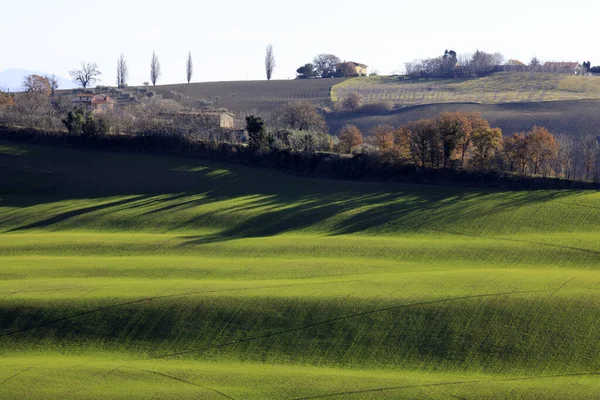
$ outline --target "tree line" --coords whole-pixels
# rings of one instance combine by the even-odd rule
[[[373,157],[381,165],[412,166],[418,169],[433,171],[449,170],[479,173],[496,173],[512,175],[600,182],[600,137],[589,135],[576,136],[553,134],[546,127],[534,126],[530,131],[504,136],[501,129],[490,126],[489,122],[480,113],[466,112],[443,113],[435,118],[419,120],[397,127],[386,124],[373,127],[366,135],[353,125],[346,125],[334,136],[327,134],[327,125],[321,113],[310,102],[293,102],[285,105],[265,119],[252,116],[247,121],[248,145],[260,154],[285,150],[308,156],[321,152],[331,152],[344,155]]]
[[[538,58],[533,56],[527,64],[515,59],[506,60],[500,52],[490,53],[478,50],[473,53],[458,54],[453,50],[445,50],[444,55],[405,63],[406,75],[415,78],[468,78],[485,76],[498,71],[566,73],[574,73],[573,69],[563,63],[549,63],[543,66]],[[600,73],[600,67],[592,67],[590,60],[582,63],[582,73]]]
[[[418,169],[434,171],[449,170],[479,173],[498,173],[514,175],[600,182],[600,138],[592,135],[572,136],[554,134],[544,127],[535,126],[529,131],[504,137],[500,129],[492,127],[481,114],[469,112],[443,113],[436,118],[419,120],[397,127],[386,124],[373,127],[366,136],[355,125],[344,125],[335,137],[324,133],[325,121],[312,105],[305,101],[284,105],[271,120],[272,128],[267,131],[265,120],[256,134],[250,136],[249,145],[260,153],[286,149],[295,153],[308,155],[323,152],[374,157],[381,164],[400,166],[413,166]],[[252,128],[249,124],[246,131],[251,132]],[[252,127],[257,125],[254,118]]]
[[[389,125],[380,125],[371,129],[369,137],[364,140],[361,132],[355,126],[345,126],[339,134],[340,141],[347,144],[341,148],[352,150],[364,143],[376,151],[383,162],[415,165],[416,167],[435,170],[450,169],[463,171],[486,172],[494,171],[513,174],[581,180],[600,181],[600,138],[592,135],[582,136],[554,135],[545,127],[535,126],[529,131],[517,133],[504,137],[500,129],[491,127],[480,113],[442,113],[438,118],[420,120],[395,128]]]
[[[93,85],[99,81],[102,74],[97,64],[93,62],[82,62],[78,68],[69,71],[69,74],[75,83],[85,89]],[[116,72],[116,84],[118,88],[124,88],[128,86],[129,70],[124,54],[122,54],[118,57]],[[157,83],[162,76],[162,70],[159,58],[155,50],[150,61],[150,74],[149,72],[150,81],[144,83],[147,87],[150,83],[155,87]],[[269,44],[266,49],[265,60],[265,71],[267,80],[271,80],[276,66],[275,57],[273,46]],[[187,84],[191,83],[194,73],[194,65],[191,50],[186,60],[185,69]]]
[[[357,77],[358,74],[353,63],[349,62],[343,62],[338,56],[331,54],[320,54],[315,56],[312,63],[307,63],[296,69],[297,79],[327,78],[338,77]]]

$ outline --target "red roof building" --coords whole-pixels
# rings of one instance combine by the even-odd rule
[[[76,107],[82,108],[82,109],[96,113],[100,113],[108,111],[113,110],[114,106],[114,100],[107,95],[83,94],[78,94],[75,98],[71,100],[72,104]]]

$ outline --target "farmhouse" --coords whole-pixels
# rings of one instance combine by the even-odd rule
[[[367,65],[350,61],[347,61],[336,65],[336,70],[341,73],[345,76],[367,76],[367,70],[368,66]]]
[[[88,111],[91,111],[95,113],[101,113],[109,110],[113,110],[114,106],[114,100],[107,95],[102,95],[88,94],[85,93],[81,94],[77,94],[75,98],[70,101],[74,107],[78,107]]]
[[[547,62],[543,65],[542,69],[544,72],[557,73],[573,74],[578,75],[583,75],[583,67],[580,63],[576,62]]]

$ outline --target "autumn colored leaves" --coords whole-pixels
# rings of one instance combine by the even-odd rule
[[[438,169],[455,169],[479,171],[502,170],[512,172],[548,175],[553,172],[557,175],[562,168],[555,168],[559,163],[555,158],[561,154],[561,143],[547,128],[535,126],[530,132],[524,132],[503,138],[501,129],[490,127],[489,122],[479,113],[447,112],[434,119],[423,119],[398,127],[387,125],[380,125],[371,129],[369,138],[365,139],[356,126],[345,125],[339,133],[339,152],[349,153],[364,144],[363,149],[368,151],[369,147],[377,152],[383,162],[413,164],[421,168]]]

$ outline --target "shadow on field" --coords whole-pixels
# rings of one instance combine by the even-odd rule
[[[282,196],[274,196],[267,200],[254,202],[253,206],[260,208],[274,208],[242,221],[214,236],[182,236],[186,241],[182,246],[197,245],[244,238],[258,238],[318,228],[332,236],[360,233],[392,233],[417,234],[422,229],[426,230],[428,224],[452,222],[460,219],[481,220],[485,222],[475,227],[470,226],[467,233],[456,227],[449,229],[432,229],[440,234],[482,236],[497,214],[519,208],[539,204],[540,208],[534,208],[522,218],[533,219],[536,213],[547,202],[558,199],[566,193],[538,191],[540,192],[490,193],[469,193],[445,197],[439,196],[420,196],[414,193],[403,192],[382,194],[377,193],[359,196],[353,193],[327,194],[323,193],[299,198],[292,201]],[[486,206],[478,207],[478,205],[486,205],[493,201],[493,208]],[[237,211],[236,209],[220,210],[225,213]],[[513,233],[517,233],[521,226],[515,226]]]
[[[0,153],[0,207],[22,209],[65,200],[90,200],[63,212],[42,215],[30,213],[25,224],[6,212],[0,218],[0,225],[10,232],[49,227],[99,210],[103,215],[129,210],[141,210],[126,217],[162,229],[155,217],[167,218],[175,212],[201,207],[195,215],[164,227],[166,231],[173,229],[200,229],[209,220],[222,231],[216,236],[186,236],[186,245],[234,239],[271,236],[289,232],[314,229],[334,236],[362,232],[385,233],[416,233],[428,223],[481,219],[491,221],[489,217],[512,208],[524,207],[536,203],[542,205],[546,202],[573,193],[565,191],[531,191],[503,192],[434,186],[413,186],[384,183],[375,184],[340,182],[298,178],[278,172],[214,162],[185,160],[169,157],[111,153],[100,151],[58,149],[10,144],[14,151]],[[486,227],[480,225],[470,229],[471,234]],[[117,226],[127,229],[128,224]]]
[[[116,201],[100,205],[82,208],[62,213],[49,218],[38,221],[37,222],[7,231],[8,232],[24,231],[24,230],[44,228],[61,222],[74,217],[80,216],[85,214],[118,206],[127,204],[136,201],[144,199],[147,196],[137,196],[139,197],[130,198],[118,201]]]

